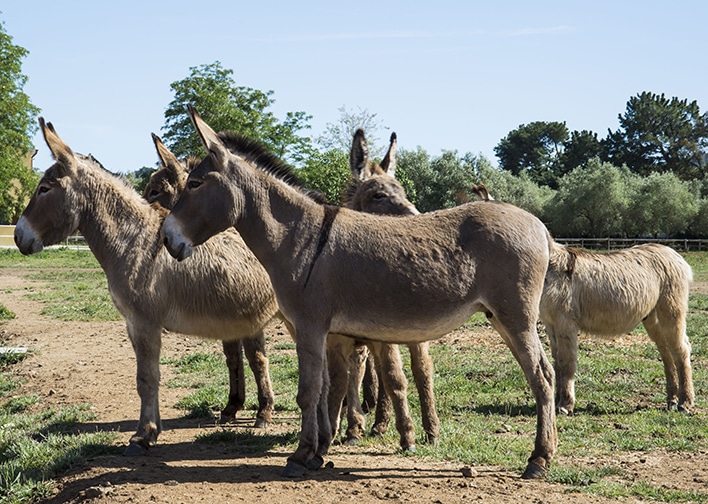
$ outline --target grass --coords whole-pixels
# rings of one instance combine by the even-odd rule
[[[699,493],[662,486],[630,475],[617,460],[623,455],[661,451],[696,454],[708,451],[708,423],[705,416],[708,393],[708,294],[691,294],[687,333],[693,346],[693,365],[697,407],[693,415],[665,411],[663,368],[656,347],[641,337],[642,329],[633,332],[637,340],[622,345],[581,338],[576,386],[577,406],[574,417],[558,417],[560,445],[548,479],[564,486],[569,491],[620,499],[633,499],[660,502],[708,502],[708,490]],[[474,345],[468,346],[433,344],[430,349],[436,366],[435,387],[438,410],[442,424],[440,443],[428,447],[419,438],[417,457],[457,461],[463,464],[495,464],[520,474],[533,447],[535,432],[535,403],[519,367],[507,349],[501,345]],[[51,488],[51,478],[91,451],[112,452],[110,434],[68,435],[72,425],[91,414],[85,406],[42,412],[38,397],[18,395],[18,379],[13,376],[12,363],[0,363],[0,499],[0,503],[40,501]],[[27,293],[47,306],[46,316],[72,320],[112,320],[105,280],[89,252],[54,249],[30,258],[0,250],[0,267],[26,268],[32,279],[47,285]],[[228,380],[224,358],[213,344],[180,359],[162,361],[163,365],[173,367],[178,374],[166,385],[190,390],[179,404],[187,415],[212,416],[226,403]],[[269,358],[278,411],[296,415],[297,363],[292,342],[275,344]],[[275,445],[295,449],[297,431],[276,435],[256,435],[249,430],[224,427],[197,437],[196,443],[222,444],[241,453],[260,453]],[[363,449],[375,452],[397,446],[398,436],[393,427],[381,438],[364,438]],[[708,281],[708,253],[690,253],[685,256],[694,269],[695,280]],[[246,410],[255,414],[257,400],[253,376],[246,371]],[[414,387],[409,387],[409,399],[417,434],[422,432],[419,401]],[[475,331],[488,323],[479,313],[464,326]],[[404,351],[405,370],[410,377],[408,354]]]

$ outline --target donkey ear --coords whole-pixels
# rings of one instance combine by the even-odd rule
[[[203,145],[209,156],[214,157],[219,166],[225,166],[228,153],[228,150],[217,134],[200,116],[194,107],[190,104],[187,104],[191,120],[199,135]]]
[[[185,171],[184,168],[177,158],[164,144],[156,134],[152,133],[152,138],[159,158],[162,165],[171,171],[176,172]]]
[[[356,130],[354,136],[350,153],[350,170],[355,179],[366,180],[371,175],[369,157],[369,151],[367,142],[365,138],[364,132],[361,128]]]
[[[70,147],[59,137],[51,122],[49,123],[45,123],[44,118],[40,116],[39,122],[45,141],[51,152],[59,167],[68,170],[67,174],[72,171],[72,164],[76,159],[74,154]]]
[[[397,162],[397,137],[395,132],[392,132],[390,139],[390,143],[388,151],[382,161],[380,166],[384,171],[385,173],[394,178],[395,178],[395,173]]]

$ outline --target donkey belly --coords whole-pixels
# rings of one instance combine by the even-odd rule
[[[194,315],[175,310],[167,318],[164,323],[165,329],[175,332],[202,337],[202,338],[222,340],[233,340],[247,338],[252,336],[262,328],[262,324],[257,320],[246,318],[235,318],[217,317],[205,315]]]

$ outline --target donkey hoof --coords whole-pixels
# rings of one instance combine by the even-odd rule
[[[414,445],[409,445],[411,446],[403,447],[402,446],[402,451],[407,454],[412,454],[416,453],[416,446]]]
[[[354,446],[358,445],[361,441],[361,438],[351,437],[345,440],[346,445],[353,446]]]
[[[219,419],[218,423],[222,425],[223,425],[235,422],[236,418],[236,416],[226,415],[222,412]]]
[[[268,424],[268,420],[263,418],[256,418],[254,425],[254,428],[262,429],[266,428]]]
[[[304,476],[306,471],[306,467],[298,462],[288,461],[285,467],[282,472],[282,476],[288,478],[299,478]]]
[[[530,460],[525,471],[524,472],[521,477],[523,479],[545,479],[547,472],[546,462],[542,459],[538,458],[536,459]]]
[[[311,459],[309,459],[306,463],[306,465],[307,469],[312,470],[316,470],[320,468],[324,464],[324,460],[322,456],[318,455],[316,455]]]
[[[123,454],[125,456],[142,456],[147,454],[147,448],[138,443],[130,443],[125,450]]]

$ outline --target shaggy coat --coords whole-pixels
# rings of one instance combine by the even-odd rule
[[[619,336],[631,332],[640,322],[644,325],[650,338],[656,343],[664,365],[666,380],[667,404],[669,408],[690,409],[694,402],[690,355],[691,347],[686,334],[689,289],[692,278],[692,269],[674,249],[658,244],[646,244],[607,253],[594,253],[554,243],[540,306],[540,317],[549,333],[556,374],[556,407],[560,412],[571,413],[575,405],[574,380],[578,356],[578,333],[583,333],[603,337]]]

